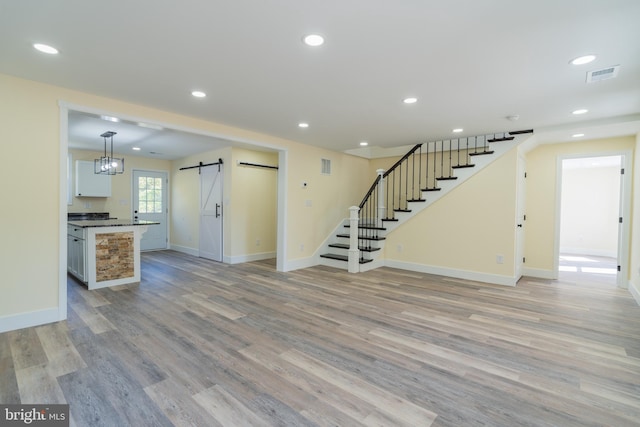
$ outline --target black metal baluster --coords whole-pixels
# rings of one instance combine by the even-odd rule
[[[452,171],[453,173],[452,164],[452,140],[449,140],[449,158],[448,173],[448,177],[452,177]]]
[[[436,170],[437,152],[437,142],[434,142],[433,165],[434,163],[433,170],[433,188],[436,188],[437,184],[437,174]]]
[[[421,189],[422,189],[421,181],[422,175],[421,176],[422,164],[422,146],[420,146],[419,151],[419,162],[418,181],[419,196],[420,200],[422,197]]]

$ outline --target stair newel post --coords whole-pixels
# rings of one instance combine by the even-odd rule
[[[348,255],[348,272],[353,273],[359,272],[359,264],[360,252],[358,246],[358,238],[359,230],[358,226],[359,218],[359,212],[360,208],[357,206],[353,206],[349,208],[350,214],[349,220],[350,224],[350,235]]]
[[[379,176],[378,185],[378,197],[377,216],[374,226],[381,226],[382,219],[387,218],[386,213],[386,209],[385,186],[386,184],[384,176],[385,170],[383,169],[377,169],[376,172]],[[380,224],[377,222],[380,221]]]

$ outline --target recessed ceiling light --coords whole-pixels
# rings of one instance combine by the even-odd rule
[[[571,113],[574,115],[579,115],[587,113],[589,111],[586,109],[577,109],[579,110],[575,110]]]
[[[142,149],[139,147],[132,147],[132,150],[136,151],[140,151]]]
[[[407,98],[406,98],[402,101],[406,104],[411,104],[416,103],[418,99],[415,97],[409,97]]]
[[[577,134],[573,134],[572,137],[575,138],[583,137],[586,134],[582,133],[575,133]]]
[[[198,98],[202,98],[206,97],[206,93],[201,91],[192,91],[191,95]]]
[[[298,124],[298,127],[303,128],[308,128],[309,126],[309,124],[304,122],[302,122]]]
[[[578,57],[570,61],[570,64],[575,65],[581,65],[589,63],[595,60],[596,56],[591,54],[590,55],[586,55]]]
[[[455,133],[459,133],[463,132],[463,129],[461,128],[455,128],[457,129],[453,129],[452,132]]]
[[[363,141],[358,144],[361,146],[368,146],[368,142],[364,141]]]
[[[324,37],[320,35],[316,34],[310,34],[303,37],[303,41],[306,45],[314,47],[320,46],[325,43],[324,42]]]
[[[58,54],[59,52],[57,49],[51,46],[44,44],[36,43],[32,46],[36,49],[41,52],[49,54]]]
[[[115,122],[115,123],[120,122],[120,119],[116,117],[104,115],[100,115],[101,119],[106,121]]]

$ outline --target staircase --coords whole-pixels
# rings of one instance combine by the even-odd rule
[[[384,265],[379,255],[383,247],[386,236],[399,225],[418,213],[524,140],[533,130],[518,131],[476,136],[417,144],[410,150],[388,170],[378,170],[378,175],[359,206],[351,208],[351,215],[349,219],[340,223],[321,249],[320,264],[349,270],[351,272],[367,271]]]

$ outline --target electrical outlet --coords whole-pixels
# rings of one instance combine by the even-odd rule
[[[261,242],[260,239],[256,239],[256,246],[260,246]]]
[[[304,250],[304,244],[300,244],[300,252],[303,252]]]
[[[503,264],[504,262],[504,256],[502,255],[496,255],[496,263],[499,264]]]
[[[398,253],[404,252],[403,251],[403,245],[400,244],[396,246],[398,247],[396,248]]]

